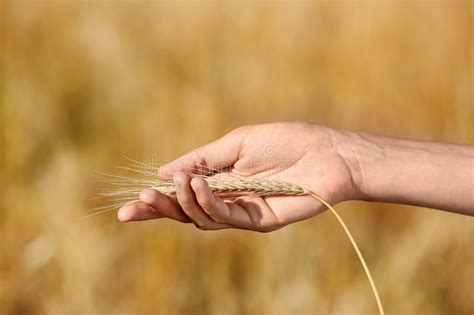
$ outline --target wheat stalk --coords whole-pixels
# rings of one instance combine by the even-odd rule
[[[313,192],[297,185],[278,180],[253,177],[244,177],[235,175],[228,173],[224,176],[211,176],[198,175],[190,173],[190,175],[202,177],[208,184],[212,192],[218,196],[225,198],[247,195],[266,196],[279,196],[283,195],[298,196],[311,196],[320,202],[330,210],[337,219],[348,237],[364,269],[374,295],[380,315],[384,315],[383,307],[375,284],[369,269],[361,252],[350,231],[342,219],[333,207],[327,202]],[[99,211],[95,214],[117,208],[130,201],[136,200],[142,189],[151,188],[168,195],[173,195],[177,192],[173,181],[160,179],[154,171],[145,171],[139,168],[147,165],[132,161],[139,164],[128,167],[121,167],[121,168],[137,172],[150,178],[146,179],[103,174],[111,180],[110,184],[122,186],[120,188],[104,190],[99,193],[99,197],[112,197],[118,203],[108,206],[95,209]],[[217,173],[216,169],[211,173]],[[207,168],[204,170],[209,173]]]

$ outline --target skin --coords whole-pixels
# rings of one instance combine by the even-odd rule
[[[240,127],[217,140],[197,149],[162,167],[159,172],[163,178],[173,178],[177,188],[176,196],[171,197],[149,189],[142,190],[139,201],[127,204],[118,211],[118,218],[123,222],[165,218],[193,224],[200,229],[211,230],[234,228],[266,232],[273,231],[291,223],[310,218],[323,211],[324,207],[311,196],[280,196],[274,197],[245,196],[230,200],[224,200],[212,194],[206,182],[198,177],[190,178],[189,173],[206,174],[210,170],[221,170],[244,176],[256,176],[277,179],[296,184],[316,193],[332,205],[347,200],[360,200],[408,204],[433,208],[474,216],[474,146],[430,143],[396,139],[334,129],[308,123],[294,122]]]

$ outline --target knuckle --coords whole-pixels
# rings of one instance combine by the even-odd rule
[[[192,162],[185,171],[190,173],[194,173],[198,174],[203,172],[203,165],[205,165],[205,159],[201,151],[202,150],[201,148],[197,148],[197,149],[192,150],[189,154],[190,159]]]

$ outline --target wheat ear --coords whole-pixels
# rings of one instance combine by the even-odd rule
[[[229,174],[228,176],[199,176],[206,180],[212,192],[217,195],[223,197],[229,197],[247,195],[270,196],[284,195],[301,196],[305,195],[310,196],[320,202],[330,210],[337,219],[350,241],[364,269],[366,275],[368,279],[376,301],[380,315],[384,315],[384,310],[375,284],[369,269],[361,252],[349,229],[336,211],[331,205],[316,194],[298,185],[293,184],[278,180],[252,177],[243,177]],[[137,166],[130,168],[124,168],[150,176],[154,177],[149,179],[143,179],[111,175],[104,174],[108,176],[112,179],[111,184],[120,185],[124,188],[102,191],[99,196],[117,198],[114,200],[123,202],[135,200],[142,189],[147,188],[154,189],[162,193],[170,195],[175,194],[176,190],[174,182],[169,180],[162,180],[157,178],[156,173],[148,171],[140,171]],[[118,207],[114,205],[98,212],[103,212]]]

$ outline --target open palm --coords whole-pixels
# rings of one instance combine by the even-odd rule
[[[197,149],[162,167],[160,171],[162,177],[172,177],[176,185],[176,196],[168,196],[151,189],[145,189],[140,195],[140,201],[127,204],[119,210],[119,219],[123,221],[145,220],[165,217],[184,222],[191,222],[201,229],[210,230],[228,228],[236,228],[260,231],[272,231],[288,224],[314,216],[324,209],[322,205],[309,196],[245,196],[224,200],[213,194],[204,180],[191,174],[201,174],[221,176],[228,172],[242,176],[251,176],[275,179],[299,185],[317,194],[331,203],[335,203],[347,199],[353,192],[351,176],[344,160],[338,152],[338,145],[343,139],[343,133],[332,129],[305,123],[276,123],[238,128],[216,141]]]

